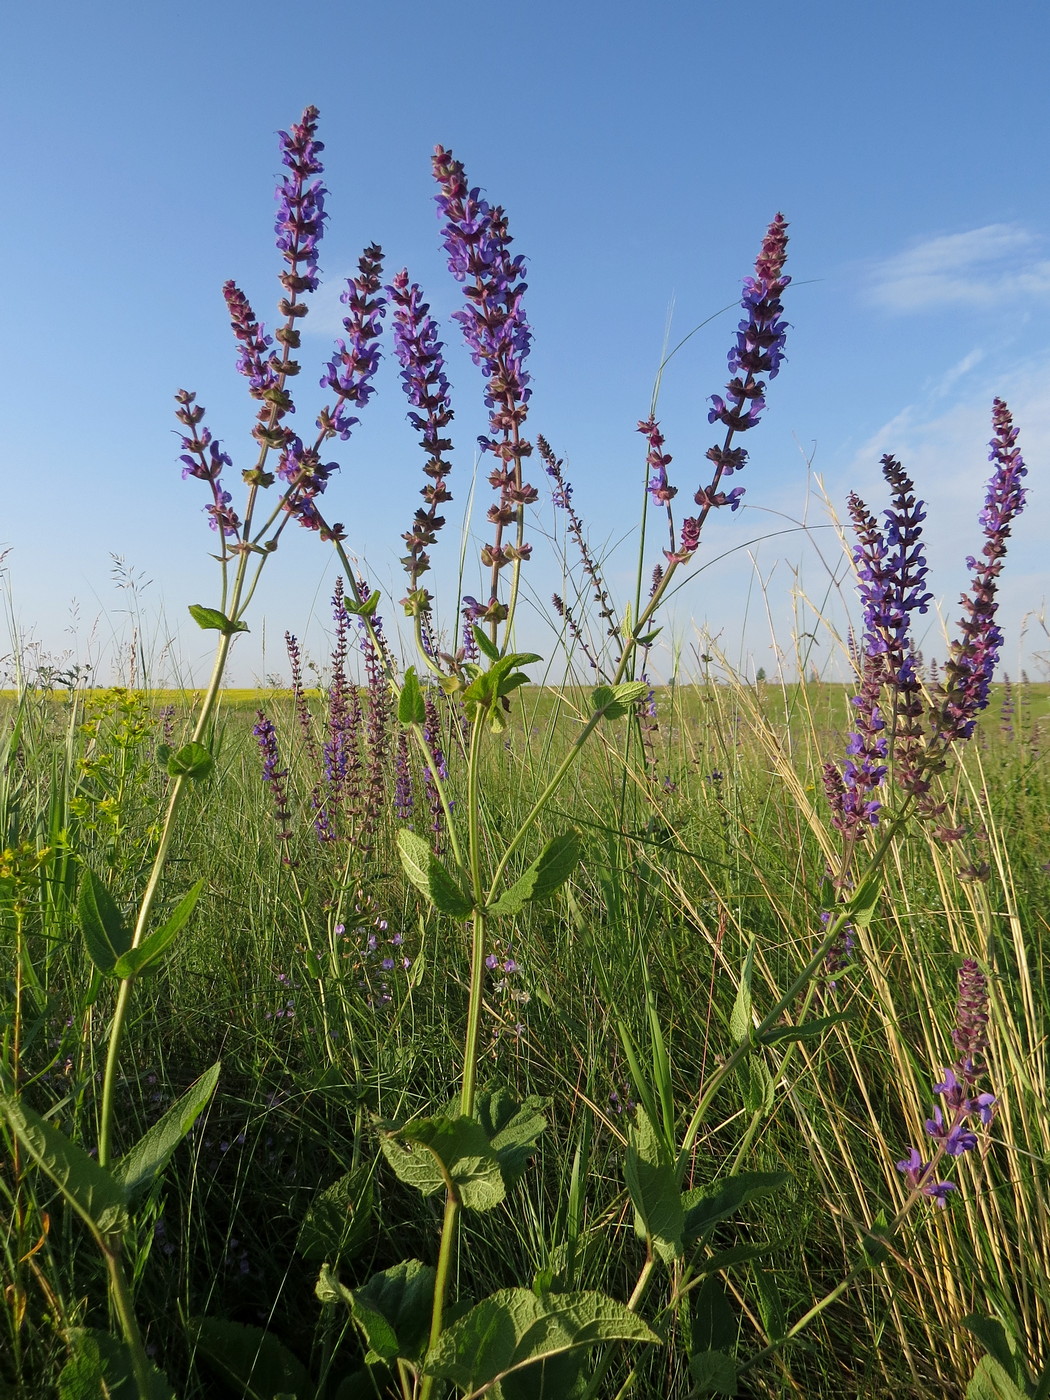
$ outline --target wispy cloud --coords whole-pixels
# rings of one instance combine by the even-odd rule
[[[927,239],[869,267],[868,296],[875,304],[890,312],[905,313],[950,305],[989,306],[1020,297],[1050,297],[1050,260],[1042,256],[1042,239],[1016,224],[992,224],[981,228]]]

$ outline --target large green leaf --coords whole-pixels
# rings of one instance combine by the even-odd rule
[[[654,1251],[667,1264],[681,1257],[684,1225],[684,1210],[677,1182],[673,1157],[657,1131],[644,1107],[639,1106],[629,1132],[625,1166],[625,1177],[636,1216],[636,1231],[642,1238],[651,1239]]]
[[[356,1168],[319,1193],[308,1209],[298,1236],[297,1249],[302,1256],[311,1262],[334,1261],[351,1257],[358,1252],[371,1236],[373,1201],[373,1172],[371,1166]]]
[[[684,1236],[687,1241],[705,1237],[717,1223],[737,1213],[742,1206],[751,1200],[778,1190],[789,1178],[786,1172],[748,1172],[717,1180],[689,1191],[682,1197],[685,1209]]]
[[[541,1299],[528,1289],[505,1289],[491,1296],[443,1331],[434,1348],[427,1355],[424,1372],[451,1380],[472,1400],[508,1374],[575,1349],[615,1341],[653,1344],[660,1340],[644,1321],[619,1302],[598,1293],[547,1294]]]
[[[985,1351],[993,1357],[1009,1373],[1018,1384],[1024,1386],[1027,1379],[1024,1364],[1019,1355],[1016,1346],[1000,1319],[978,1314],[968,1314],[961,1319],[963,1325],[977,1337]]]
[[[175,777],[187,777],[195,781],[201,781],[210,774],[214,767],[214,759],[206,747],[198,742],[191,741],[169,756],[166,765],[168,775]]]
[[[398,704],[398,721],[404,725],[423,724],[426,717],[425,702],[415,668],[410,666],[404,676]]]
[[[751,991],[752,975],[755,946],[753,941],[749,947],[743,963],[736,997],[730,1019],[730,1031],[734,1040],[738,1045],[750,1040],[753,1030],[753,1020]]]
[[[473,901],[434,855],[427,840],[406,828],[397,831],[397,842],[404,871],[411,883],[442,913],[458,919],[466,919],[473,911]]]
[[[399,1358],[415,1362],[419,1359],[427,1341],[432,1313],[436,1269],[413,1259],[394,1266],[375,1275],[359,1288],[350,1289],[341,1284],[327,1264],[322,1268],[317,1287],[317,1296],[324,1303],[345,1302],[364,1337],[368,1348],[365,1362],[390,1361]]]
[[[717,1349],[692,1353],[689,1360],[690,1372],[694,1382],[692,1396],[716,1395],[730,1397],[735,1397],[739,1394],[737,1366],[732,1357]]]
[[[709,1275],[694,1293],[691,1306],[690,1335],[690,1354],[701,1355],[714,1351],[725,1353],[735,1349],[739,1336],[739,1320],[724,1283],[718,1275]]]
[[[246,623],[239,620],[234,622],[227,618],[220,610],[198,604],[188,605],[188,610],[198,626],[205,630],[216,630],[226,635],[232,635],[249,630]]]
[[[18,1099],[7,1097],[0,1099],[0,1110],[22,1146],[57,1187],[64,1197],[81,1216],[95,1235],[110,1248],[128,1226],[127,1198],[124,1187],[108,1170],[100,1165],[56,1128]]]
[[[593,712],[600,714],[603,719],[613,720],[629,713],[635,704],[647,696],[649,691],[649,684],[643,681],[621,682],[614,686],[599,686],[591,694]]]
[[[867,927],[871,922],[877,909],[881,893],[883,878],[882,868],[876,868],[868,873],[857,888],[844,908],[850,922],[859,928]]]
[[[978,1364],[966,1392],[966,1400],[1027,1400],[1026,1391],[1021,1389],[1012,1378],[1008,1371],[991,1355],[985,1355]]]
[[[161,927],[145,938],[137,948],[131,948],[118,959],[113,969],[113,974],[118,977],[125,978],[137,975],[158,962],[191,915],[204,888],[206,882],[202,879],[195,884]]]
[[[113,975],[118,962],[131,946],[132,934],[125,925],[116,904],[103,882],[89,867],[85,867],[81,876],[77,904],[78,915],[89,957],[96,968],[105,975]]]
[[[298,1358],[274,1336],[260,1328],[208,1317],[190,1318],[187,1329],[191,1341],[217,1371],[239,1388],[239,1394],[246,1400],[277,1400],[280,1396],[293,1395],[296,1400],[313,1400],[314,1388],[306,1368]]]
[[[550,1102],[537,1096],[530,1096],[519,1106],[510,1094],[501,1089],[494,1092],[477,1095],[475,1113],[488,1139],[489,1145],[497,1159],[506,1189],[510,1191],[521,1177],[534,1152],[537,1140],[547,1126],[547,1120],[541,1110]]]
[[[211,1098],[217,1085],[222,1063],[218,1062],[198,1078],[113,1168],[113,1174],[122,1185],[129,1200],[152,1183],[163,1170],[179,1143],[184,1139]]]
[[[765,1063],[756,1055],[751,1055],[739,1062],[735,1068],[745,1110],[752,1115],[767,1115],[772,1111],[775,1100],[775,1086],[773,1078]]]
[[[505,891],[489,908],[489,912],[495,914],[517,914],[527,903],[545,899],[554,893],[571,875],[582,855],[582,847],[579,835],[574,829],[550,839],[537,858],[510,888]]]
[[[388,1127],[380,1133],[380,1144],[385,1158],[401,1180],[429,1196],[444,1188],[451,1190],[462,1207],[481,1211],[491,1209],[504,1199],[506,1190],[499,1160],[482,1125],[472,1117],[423,1117],[394,1130]]]
[[[164,1375],[153,1366],[149,1365],[147,1394],[143,1398],[136,1383],[130,1350],[123,1340],[100,1330],[77,1327],[66,1329],[63,1336],[70,1350],[70,1355],[57,1380],[58,1400],[175,1400],[175,1393]]]

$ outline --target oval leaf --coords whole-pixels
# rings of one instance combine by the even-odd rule
[[[409,667],[405,674],[398,704],[398,721],[404,725],[423,724],[426,716],[424,699],[417,675],[414,667]]]
[[[592,704],[594,712],[599,714],[605,719],[616,719],[630,712],[633,706],[648,694],[649,686],[647,682],[636,681],[634,682],[623,682],[614,686],[599,686],[592,693]]]
[[[244,1400],[275,1400],[281,1396],[294,1396],[298,1400],[310,1400],[314,1392],[307,1370],[297,1357],[274,1336],[257,1327],[207,1317],[189,1319],[188,1333],[196,1347],[219,1373],[235,1384]]]
[[[122,975],[115,972],[119,960],[131,946],[132,934],[125,926],[119,911],[107,888],[89,867],[85,867],[80,882],[77,905],[78,915],[89,957],[96,968],[105,975]]]
[[[570,877],[583,854],[579,834],[573,830],[550,839],[537,859],[511,887],[503,893],[495,903],[489,906],[489,912],[496,914],[516,914],[528,903],[549,897]]]
[[[397,834],[397,842],[403,867],[409,880],[440,912],[458,919],[466,919],[473,911],[473,901],[464,891],[455,879],[435,857],[428,842],[414,832],[402,827]]]
[[[186,1136],[211,1098],[217,1085],[221,1062],[216,1062],[180,1097],[113,1168],[113,1174],[122,1185],[129,1199],[151,1184],[164,1168],[178,1145]]]
[[[249,631],[247,624],[242,621],[233,622],[220,611],[203,605],[194,604],[189,606],[188,610],[198,626],[205,630],[217,630],[227,636]]]
[[[636,1212],[636,1230],[641,1238],[651,1240],[654,1250],[667,1265],[681,1256],[684,1225],[684,1210],[671,1154],[655,1129],[645,1109],[639,1105],[635,1122],[630,1128],[625,1165],[625,1176],[631,1200]]]
[[[20,1100],[6,1097],[0,1100],[0,1111],[23,1147],[85,1221],[94,1234],[104,1240],[122,1235],[128,1224],[127,1199],[123,1185],[105,1168],[100,1165],[55,1127],[37,1114]]]
[[[446,1187],[464,1208],[482,1211],[491,1209],[504,1199],[506,1190],[499,1160],[482,1125],[472,1118],[461,1116],[455,1118],[437,1117],[417,1119],[402,1127],[381,1132],[380,1146],[387,1161],[401,1180],[428,1196]]]
[[[443,1332],[423,1365],[425,1373],[449,1379],[470,1397],[477,1396],[505,1375],[572,1350],[611,1341],[657,1344],[660,1340],[642,1319],[616,1300],[597,1293],[546,1294],[541,1300],[530,1289],[505,1289],[488,1297]]]
[[[115,975],[122,978],[134,976],[158,962],[192,913],[205,884],[203,878],[194,885],[162,926],[151,934],[136,948],[130,949],[119,958],[113,970]]]
[[[204,779],[212,770],[215,762],[208,750],[200,743],[194,741],[185,745],[169,757],[166,765],[168,774],[174,777],[185,776],[195,780]]]

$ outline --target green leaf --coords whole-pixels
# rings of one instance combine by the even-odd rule
[[[625,1175],[630,1197],[636,1213],[635,1228],[640,1237],[651,1240],[654,1251],[668,1265],[682,1254],[684,1211],[677,1183],[673,1157],[665,1142],[656,1131],[646,1110],[639,1106],[629,1134],[625,1165]]]
[[[215,1318],[190,1318],[188,1326],[190,1340],[216,1370],[239,1388],[244,1400],[277,1400],[280,1395],[289,1394],[300,1400],[312,1400],[314,1389],[307,1370],[300,1360],[274,1336],[260,1328]]]
[[[881,868],[876,868],[868,873],[843,909],[850,922],[859,928],[867,927],[871,922],[876,911],[881,893],[883,874]]]
[[[963,1325],[977,1337],[985,1351],[991,1355],[1009,1373],[1018,1384],[1025,1385],[1027,1380],[1024,1364],[1011,1345],[1011,1341],[1000,1319],[977,1314],[968,1314],[961,1319]]]
[[[414,1259],[398,1264],[373,1276],[365,1285],[351,1290],[341,1284],[327,1265],[322,1268],[316,1294],[323,1303],[345,1301],[368,1346],[366,1362],[389,1361],[400,1358],[414,1362],[419,1359],[427,1342],[431,1318],[436,1270]]]
[[[743,1044],[751,1039],[753,1028],[751,989],[755,944],[752,940],[743,963],[740,981],[730,1019],[730,1032],[736,1044]]]
[[[867,1263],[873,1268],[879,1267],[889,1262],[893,1255],[891,1247],[895,1242],[888,1232],[888,1223],[885,1210],[881,1210],[874,1219],[870,1230],[862,1239],[862,1249]]]
[[[764,1062],[756,1056],[749,1056],[736,1065],[736,1073],[745,1109],[750,1115],[766,1116],[772,1111],[775,1101],[775,1086],[773,1078]]]
[[[500,660],[500,649],[490,638],[487,632],[475,623],[472,628],[475,641],[481,653],[491,661],[496,662]]]
[[[613,720],[629,713],[635,704],[647,696],[649,689],[648,683],[643,681],[621,682],[614,686],[599,686],[592,693],[592,709],[604,719]]]
[[[527,1288],[501,1290],[483,1301],[443,1332],[426,1359],[424,1372],[453,1381],[471,1400],[510,1373],[575,1349],[612,1341],[654,1344],[660,1340],[644,1321],[617,1301],[596,1293],[547,1294],[542,1300]]]
[[[130,949],[118,959],[113,969],[113,974],[123,979],[139,974],[159,961],[192,913],[205,886],[205,879],[196,883],[179,904],[165,923],[151,934],[136,948]]]
[[[552,1357],[509,1374],[489,1388],[487,1393],[491,1400],[586,1400],[589,1377],[587,1371],[588,1354],[585,1348],[579,1348]]]
[[[743,1205],[753,1199],[775,1192],[790,1179],[786,1172],[748,1172],[717,1180],[689,1191],[682,1196],[685,1210],[684,1235],[685,1240],[703,1239],[709,1233],[715,1224],[737,1213]]]
[[[128,1224],[127,1199],[124,1188],[107,1169],[101,1166],[56,1128],[18,1099],[6,1097],[0,1100],[0,1111],[23,1147],[102,1242],[106,1244],[123,1234]]]
[[[81,876],[77,904],[78,916],[90,960],[101,973],[112,976],[121,957],[131,946],[132,934],[125,926],[117,906],[102,881],[89,867],[85,867]]]
[[[242,621],[233,622],[220,611],[203,605],[193,604],[188,609],[192,617],[203,630],[218,630],[226,636],[249,631],[247,624]]]
[[[1026,1392],[1017,1385],[1007,1370],[992,1355],[985,1355],[978,1364],[966,1392],[966,1400],[1027,1400]]]
[[[425,702],[416,672],[415,667],[409,667],[404,676],[398,704],[398,721],[403,725],[423,724],[426,716]]]
[[[175,777],[186,776],[193,780],[200,780],[209,775],[214,766],[214,760],[205,746],[192,740],[169,757],[167,764],[168,775]]]
[[[175,1393],[164,1375],[150,1363],[147,1394],[142,1398],[135,1379],[130,1350],[123,1340],[101,1330],[75,1327],[66,1330],[63,1334],[71,1353],[57,1380],[58,1400],[175,1400]]]
[[[780,1292],[772,1272],[760,1268],[756,1265],[753,1270],[761,1321],[770,1341],[774,1343],[782,1341],[786,1334],[787,1328],[785,1312]]]
[[[409,880],[440,912],[458,919],[466,919],[473,911],[474,906],[471,898],[433,854],[428,841],[405,827],[397,831],[397,842],[404,871]]]
[[[371,1167],[359,1167],[346,1174],[317,1195],[308,1209],[298,1236],[296,1249],[307,1260],[313,1262],[336,1261],[353,1257],[371,1237],[373,1205],[373,1173]]]
[[[370,617],[375,615],[381,596],[380,591],[376,590],[370,592],[367,598],[359,603],[352,599],[343,598],[343,607],[347,614],[355,616]]]
[[[456,1118],[438,1117],[416,1119],[400,1128],[381,1130],[380,1146],[389,1164],[401,1180],[428,1196],[446,1187],[464,1208],[482,1211],[493,1208],[504,1199],[506,1192],[499,1161],[481,1124],[472,1118],[461,1116]]]
[[[690,1328],[691,1343],[690,1348],[692,1354],[703,1354],[710,1351],[730,1351],[736,1347],[739,1335],[739,1323],[736,1311],[730,1300],[725,1284],[716,1274],[705,1279],[702,1285],[695,1291],[692,1302]]]
[[[494,914],[516,914],[528,903],[547,898],[568,880],[582,856],[582,845],[578,832],[571,830],[550,840],[537,858],[510,888],[505,891],[487,911]]]
[[[767,1045],[785,1042],[814,1040],[821,1038],[830,1027],[843,1022],[855,1020],[855,1014],[851,1012],[841,1012],[829,1016],[815,1019],[796,1026],[776,1026],[758,1036],[759,1043]]]
[[[689,1360],[690,1372],[695,1384],[691,1394],[695,1396],[712,1395],[735,1397],[739,1395],[737,1366],[732,1357],[719,1350],[709,1350],[694,1353]]]
[[[198,1078],[113,1168],[113,1175],[122,1186],[129,1200],[153,1182],[166,1166],[176,1148],[189,1132],[215,1092],[222,1062],[217,1062]]]
[[[644,647],[651,646],[664,628],[659,627],[643,635],[635,636],[633,639],[637,645]]]
[[[509,1192],[521,1178],[534,1152],[537,1140],[547,1126],[547,1119],[541,1111],[550,1101],[536,1096],[530,1096],[519,1106],[510,1094],[502,1090],[479,1094],[476,1101],[475,1112],[499,1164],[505,1188]]]

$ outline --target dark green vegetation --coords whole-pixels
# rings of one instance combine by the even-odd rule
[[[683,1183],[694,1190],[744,1172],[734,1200],[700,1232],[691,1310],[654,1284],[637,1311],[669,1345],[588,1350],[611,1397],[633,1376],[638,1397],[731,1393],[687,1363],[675,1335],[692,1327],[691,1351],[733,1352],[743,1365],[738,1394],[820,1397],[962,1395],[983,1349],[962,1324],[969,1313],[995,1317],[1033,1374],[1045,1362],[1050,1323],[1050,1117],[1046,1080],[1046,883],[1050,854],[1049,687],[1024,684],[995,692],[976,740],[943,779],[952,821],[967,834],[947,848],[916,825],[894,839],[879,900],[834,988],[821,979],[804,1019],[829,1018],[810,1040],[768,1037],[748,1084],[729,1077],[704,1112]],[[383,1355],[380,1332],[355,1325],[340,1291],[361,1285],[407,1258],[435,1263],[443,1196],[422,1196],[391,1169],[387,1127],[435,1114],[458,1095],[470,959],[463,924],[430,910],[401,872],[389,801],[369,850],[348,825],[328,844],[312,830],[312,767],[288,697],[261,694],[221,704],[209,744],[216,768],[186,799],[159,901],[166,917],[195,881],[204,881],[198,904],[167,962],[138,982],[117,1091],[116,1155],[128,1148],[213,1062],[222,1061],[217,1093],[136,1210],[124,1250],[146,1344],[181,1396],[368,1395],[362,1335]],[[753,1020],[763,1018],[820,944],[824,869],[834,855],[819,767],[840,755],[851,717],[842,687],[712,686],[660,691],[655,721],[612,723],[560,790],[511,877],[570,822],[583,838],[583,859],[554,896],[494,925],[477,1086],[505,1092],[547,1124],[520,1148],[521,1184],[491,1211],[463,1213],[453,1270],[458,1304],[532,1282],[534,1297],[597,1290],[627,1302],[648,1265],[627,1189],[658,1151],[644,1143],[646,1119],[680,1134],[712,1073],[738,1040],[742,968],[753,947]],[[98,1142],[100,1075],[114,993],[87,958],[75,907],[85,865],[125,908],[132,905],[152,859],[167,784],[154,753],[190,731],[187,710],[163,716],[166,699],[113,691],[60,700],[31,692],[3,713],[1,812],[6,1086],[86,1149]],[[109,1329],[102,1259],[81,1222],[6,1135],[0,1181],[5,1336],[0,1346],[0,1393],[23,1396],[73,1395],[78,1328]],[[966,956],[994,969],[988,1075],[1000,1102],[981,1149],[941,1168],[960,1188],[944,1212],[920,1197],[890,1240],[871,1240],[909,1197],[894,1162],[922,1142],[934,1084],[952,1058],[957,965]],[[481,787],[485,832],[500,851],[578,730],[585,692],[518,691],[504,740],[490,745]],[[278,824],[251,728],[259,702],[276,723],[292,819]],[[454,714],[442,729],[453,795],[461,772]],[[649,1221],[656,1273],[681,1267],[659,1244],[668,1222]],[[849,1282],[793,1340],[785,1335],[845,1280]],[[430,826],[417,766],[414,828]],[[576,1394],[550,1363],[549,1396]]]

